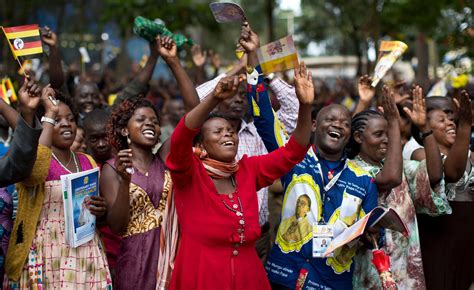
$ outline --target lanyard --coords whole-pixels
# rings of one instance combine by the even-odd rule
[[[322,183],[323,183],[322,194],[322,208],[323,212],[321,214],[322,220],[324,224],[326,223],[324,217],[324,206],[325,202],[326,194],[336,183],[344,171],[348,166],[348,160],[346,157],[344,164],[342,168],[336,175],[331,178],[327,184],[323,184],[326,182],[324,176],[322,168],[323,167],[328,173],[330,170],[326,164],[324,163],[323,158],[319,158],[316,148],[313,148],[316,153],[317,167],[318,167]],[[339,165],[333,170],[336,171],[340,168],[341,168],[341,165]]]

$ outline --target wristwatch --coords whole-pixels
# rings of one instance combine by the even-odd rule
[[[429,131],[422,133],[424,132],[420,132],[420,135],[419,135],[421,139],[422,140],[427,137],[433,133],[433,130],[429,130]]]
[[[54,126],[56,125],[56,121],[54,119],[44,116],[41,119],[41,123],[46,122],[52,124]]]

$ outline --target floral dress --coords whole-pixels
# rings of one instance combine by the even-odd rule
[[[404,160],[402,183],[397,187],[388,192],[379,194],[379,205],[392,208],[397,212],[408,228],[409,235],[405,237],[401,233],[389,230],[385,230],[385,244],[382,248],[390,258],[391,271],[399,289],[426,289],[417,223],[416,213],[425,213],[433,216],[451,213],[451,209],[447,200],[444,187],[444,180],[436,188],[431,188],[425,162],[412,161]],[[362,250],[355,256],[355,270],[353,278],[354,289],[381,289],[379,274],[371,262],[372,254],[370,250]],[[375,177],[382,168],[368,164],[357,156],[354,161],[369,172]]]
[[[27,260],[22,271],[19,281],[9,281],[6,276],[3,289],[112,289],[112,282],[103,246],[98,234],[90,241],[76,248],[71,248],[66,242],[64,212],[60,176],[68,173],[55,159],[51,159],[48,174],[45,182],[44,197],[34,239],[31,245]],[[77,158],[82,171],[94,168],[86,154],[77,153]]]

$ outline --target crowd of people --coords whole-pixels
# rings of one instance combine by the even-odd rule
[[[371,261],[374,247],[383,249],[390,259],[390,271],[398,289],[474,289],[474,226],[474,200],[471,140],[472,113],[470,95],[466,90],[457,90],[446,96],[426,97],[419,86],[384,84],[379,92],[371,86],[371,77],[362,75],[354,85],[348,80],[336,81],[333,91],[321,80],[313,79],[310,69],[301,61],[291,79],[263,73],[258,61],[259,35],[244,21],[238,43],[243,55],[227,70],[219,74],[220,61],[216,53],[211,57],[215,73],[206,78],[206,55],[198,45],[192,48],[193,69],[185,69],[179,59],[177,46],[171,38],[158,35],[150,44],[150,55],[142,68],[135,68],[128,78],[118,80],[110,69],[104,69],[103,74],[80,72],[72,65],[66,70],[59,51],[57,35],[47,27],[42,32],[42,42],[49,47],[48,66],[39,79],[34,71],[27,72],[19,87],[17,110],[0,99],[2,149],[5,155],[0,161],[0,212],[1,219],[0,279],[5,289],[382,289],[381,277]],[[91,197],[86,207],[97,219],[96,234],[91,241],[74,248],[67,243],[61,176],[96,168],[100,168],[100,195]],[[394,209],[408,228],[408,236],[393,230],[380,228],[338,249],[328,257],[315,255],[318,246],[325,250],[330,241],[378,206]],[[159,58],[170,68],[174,81],[152,81],[152,75]],[[342,105],[344,97],[358,100],[352,108]],[[117,94],[111,105],[104,96]]]

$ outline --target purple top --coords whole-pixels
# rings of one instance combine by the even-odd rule
[[[136,169],[132,177],[130,188],[130,211],[131,219],[127,230],[127,234],[122,238],[115,271],[114,286],[115,289],[155,289],[157,281],[156,277],[160,246],[160,235],[161,225],[157,227],[155,222],[148,222],[153,219],[154,210],[159,207],[162,194],[164,188],[165,172],[165,166],[163,161],[156,155],[150,166],[147,176]],[[138,226],[135,224],[137,216],[140,216],[140,225],[148,224],[148,227]],[[110,159],[106,163],[115,169],[114,159]]]

